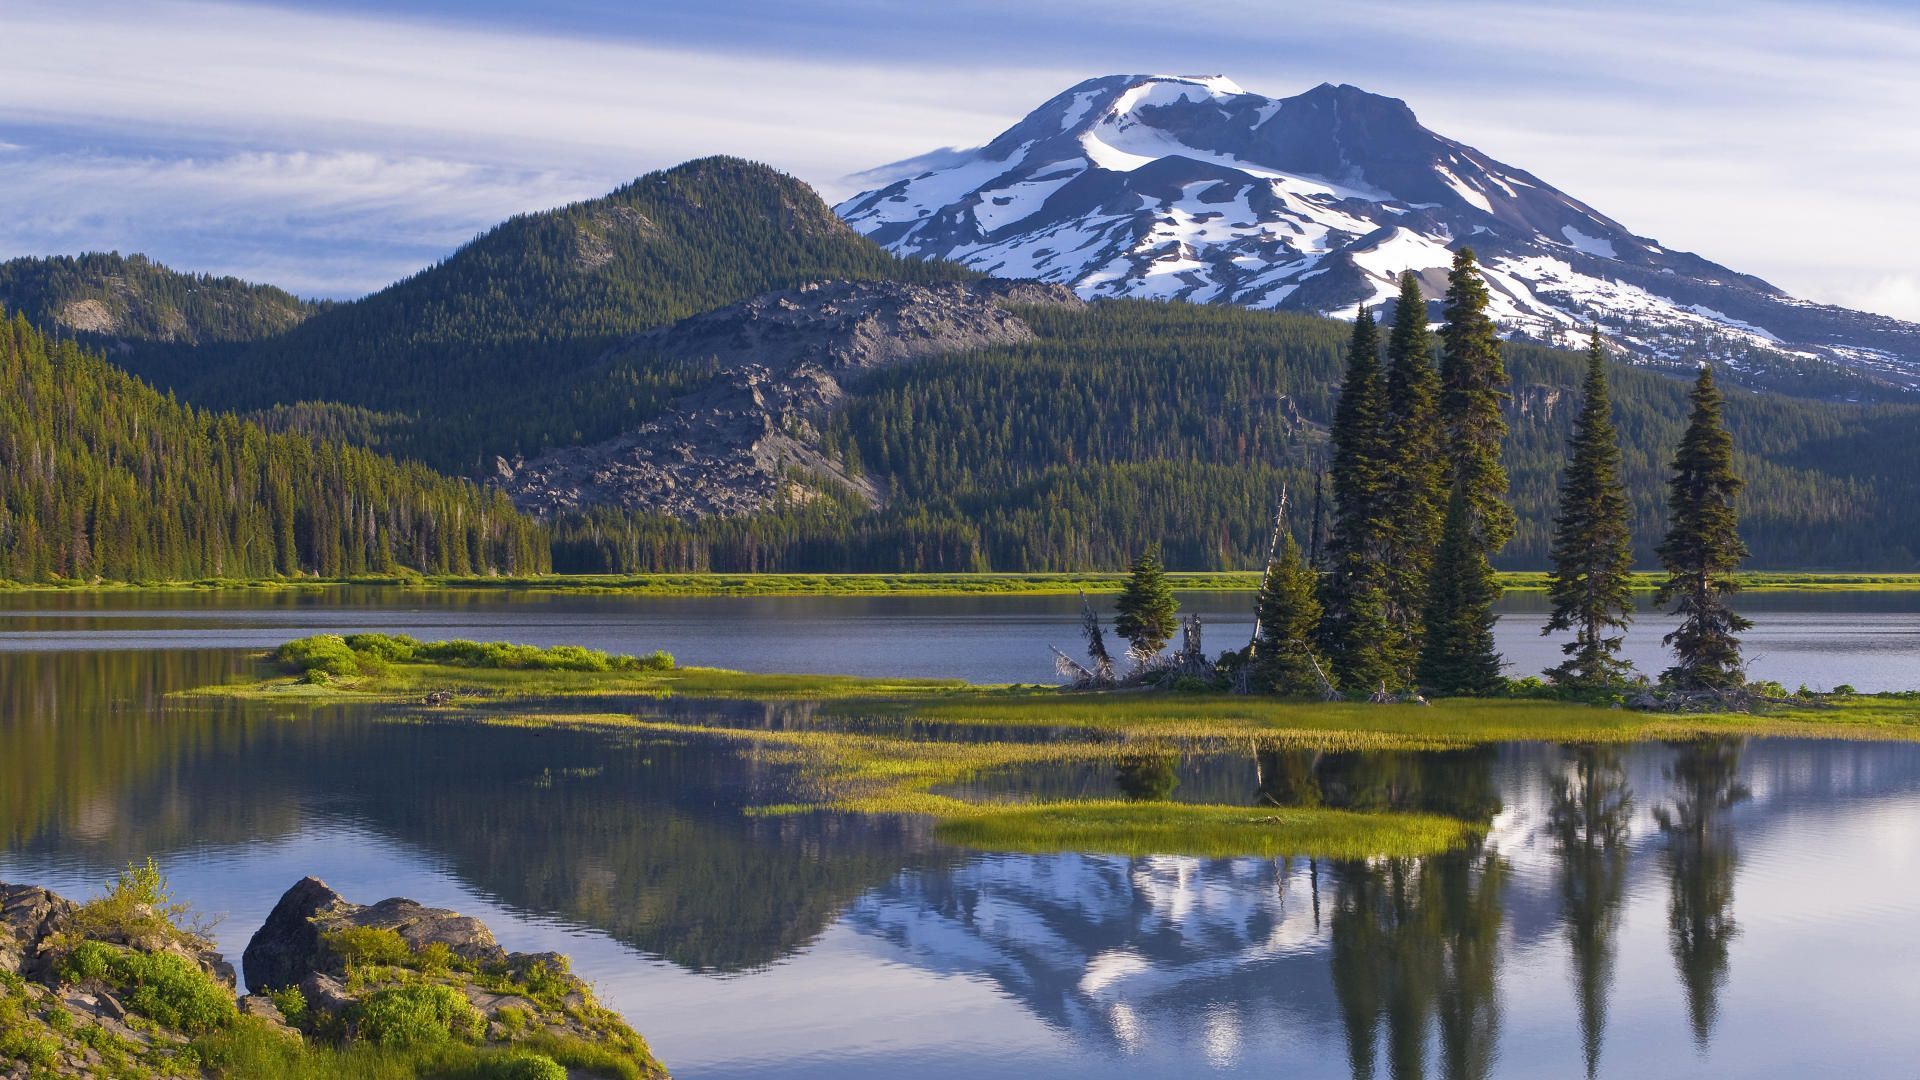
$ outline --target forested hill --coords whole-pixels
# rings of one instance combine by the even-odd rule
[[[21,258],[0,262],[0,312],[21,312],[34,324],[96,343],[204,344],[256,340],[286,331],[324,308],[272,286],[248,283],[235,278],[182,273],[138,255],[91,253],[75,257]]]
[[[1248,568],[1263,559],[1282,486],[1292,491],[1292,526],[1305,545],[1315,476],[1327,463],[1326,438],[1350,324],[1304,315],[1171,303],[1114,300],[1074,309],[1018,309],[1038,337],[1031,343],[889,368],[849,387],[852,401],[821,432],[826,451],[892,495],[885,508],[867,510],[839,493],[774,515],[693,522],[602,513],[556,525],[556,564],[562,568],[1117,570],[1149,543],[1164,543],[1168,565],[1181,569]],[[1920,408],[1847,406],[1738,392],[1725,409],[1748,485],[1742,496],[1743,531],[1759,567],[1912,569],[1920,545]],[[1511,568],[1543,568],[1582,368],[1579,356],[1536,346],[1507,345],[1513,382],[1506,455],[1520,527],[1498,564]],[[1640,563],[1647,567],[1664,525],[1664,480],[1686,416],[1685,383],[1622,364],[1612,372]]]
[[[951,264],[900,259],[855,233],[807,185],[766,166],[715,156],[646,175],[604,197],[509,219],[438,264],[361,300],[336,305],[281,336],[229,349],[128,356],[124,363],[151,382],[209,407],[247,409],[325,400],[419,418],[399,447],[447,469],[472,470],[491,453],[532,452],[544,444],[541,428],[565,428],[566,417],[549,417],[527,430],[528,394],[577,373],[622,337],[772,289],[814,279],[958,280],[978,276]]]
[[[0,578],[19,580],[244,577],[314,573],[328,576],[409,568],[432,572],[534,571],[549,565],[542,528],[514,511],[501,496],[359,448],[320,444],[295,435],[272,435],[235,417],[181,406],[70,341],[54,341],[19,317],[0,321]]]

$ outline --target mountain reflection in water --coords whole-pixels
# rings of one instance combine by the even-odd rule
[[[159,700],[165,689],[220,680],[239,669],[231,652],[0,654],[0,880],[33,880],[81,894],[130,858],[158,854],[190,900],[229,916],[218,932],[234,954],[297,867],[374,894],[423,896],[484,913],[510,947],[563,947],[681,1075],[1179,1075],[1202,1072],[1372,1077],[1804,1075],[1815,1071],[1897,1076],[1920,1052],[1907,1019],[1920,999],[1920,866],[1907,857],[1920,804],[1920,747],[1906,744],[1725,740],[1609,747],[1523,744],[1441,753],[1268,753],[1190,758],[1159,755],[1091,771],[1039,770],[976,781],[991,790],[1433,811],[1487,823],[1485,841],[1442,857],[1359,861],[983,855],[943,847],[919,822],[828,814],[750,815],[790,790],[788,769],[716,739],[376,720],[369,711]],[[803,710],[730,705],[729,724],[814,723]]]

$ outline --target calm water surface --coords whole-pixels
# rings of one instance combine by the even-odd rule
[[[888,654],[928,673],[1039,680],[1028,655],[1035,642],[1071,643],[1071,601],[440,601],[369,596],[350,608],[275,600],[263,608],[198,597],[99,605],[61,596],[0,616],[0,874],[85,896],[128,859],[159,855],[183,896],[226,916],[218,935],[232,957],[291,882],[312,872],[361,902],[398,894],[480,915],[509,948],[564,950],[681,1077],[1371,1076],[1570,1077],[1915,1077],[1920,1066],[1920,745],[1761,740],[1599,749],[1527,744],[1445,754],[1272,754],[1182,759],[1151,778],[1076,767],[981,777],[980,792],[1105,795],[1146,785],[1173,798],[1431,810],[1490,823],[1480,848],[1430,859],[1359,861],[981,855],[942,846],[917,824],[828,814],[750,818],[741,808],[782,799],[786,772],[715,741],[378,721],[370,712],[161,700],[165,690],[220,680],[245,666],[238,649],[318,628],[379,627],[632,649],[665,646],[689,659],[744,667],[868,671]],[[1913,683],[1915,604],[1854,594],[1850,610],[1794,596],[1766,622],[1836,628],[1776,642],[1769,662],[1805,665],[1782,681]],[[730,722],[792,722],[782,707],[734,706]],[[818,652],[782,642],[784,632],[825,634]]]
[[[980,682],[1051,682],[1055,678],[1048,645],[1078,651],[1080,601],[1075,597],[873,598],[846,597],[656,598],[516,594],[496,591],[422,592],[368,588],[282,593],[0,595],[0,650],[266,648],[303,633],[383,630],[433,638],[507,639],[536,644],[578,643],[627,653],[664,648],[686,663],[759,671],[955,677]],[[1843,682],[1864,690],[1920,687],[1920,592],[1746,593],[1738,604],[1758,625],[1744,637],[1752,675],[1822,690]],[[1557,640],[1539,635],[1548,605],[1541,593],[1513,593],[1503,600],[1496,634],[1511,673],[1534,674],[1561,661]],[[1211,652],[1244,644],[1252,631],[1250,594],[1202,593],[1182,596],[1183,607],[1202,615]],[[1667,666],[1659,638],[1674,626],[1665,613],[1648,611],[1629,634],[1626,655],[1652,674]]]

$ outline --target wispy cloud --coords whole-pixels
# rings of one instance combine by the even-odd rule
[[[15,215],[0,224],[0,254],[109,245],[212,271],[294,268],[278,281],[335,296],[366,289],[414,268],[506,214],[598,193],[641,172],[709,153],[734,153],[770,162],[842,196],[850,174],[941,146],[979,144],[1073,80],[1114,71],[1222,71],[1259,92],[1287,94],[1328,79],[1405,97],[1430,126],[1535,172],[1643,233],[1770,279],[1799,294],[1920,318],[1920,302],[1901,283],[1920,233],[1905,185],[1920,169],[1911,102],[1920,99],[1920,19],[1896,5],[1534,0],[1470,0],[1438,6],[1369,0],[1303,7],[1258,0],[1193,0],[1172,20],[1164,10],[1081,0],[1040,4],[976,0],[930,5],[824,0],[801,9],[771,0],[662,0],[642,6],[571,1],[522,16],[505,5],[408,5],[405,16],[179,0],[135,4],[11,0],[0,19],[9,54],[0,81],[0,197]]]

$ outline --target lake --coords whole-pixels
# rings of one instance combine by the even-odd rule
[[[181,896],[225,917],[216,934],[232,959],[285,887],[311,873],[362,903],[398,894],[480,916],[509,948],[563,950],[680,1077],[1373,1076],[1564,1077],[1913,1076],[1920,1046],[1920,744],[1738,739],[1606,749],[1521,744],[1450,753],[1220,755],[1178,762],[1172,798],[1427,810],[1489,822],[1488,840],[1476,850],[1423,859],[1357,861],[985,855],[943,846],[918,822],[839,815],[747,816],[742,808],[781,800],[784,771],[711,739],[384,721],[369,710],[163,699],[168,690],[219,681],[246,668],[244,652],[318,629],[368,629],[677,652],[685,661],[758,669],[954,675],[992,681],[1047,679],[1046,643],[1075,644],[1072,598],[655,600],[355,591],[349,594],[13,595],[0,605],[0,877],[85,896],[131,858],[160,857]],[[1792,684],[1919,685],[1920,594],[1751,595],[1753,674]],[[1123,778],[1078,766],[979,777],[981,792],[1111,795]],[[1552,661],[1552,644],[1537,637],[1537,597],[1509,600],[1500,644],[1531,670]],[[1245,639],[1244,597],[1196,596],[1214,650]],[[789,723],[782,706],[714,705],[733,723]],[[1657,632],[1634,642],[1643,666],[1657,666]],[[698,703],[649,706],[681,716]]]

